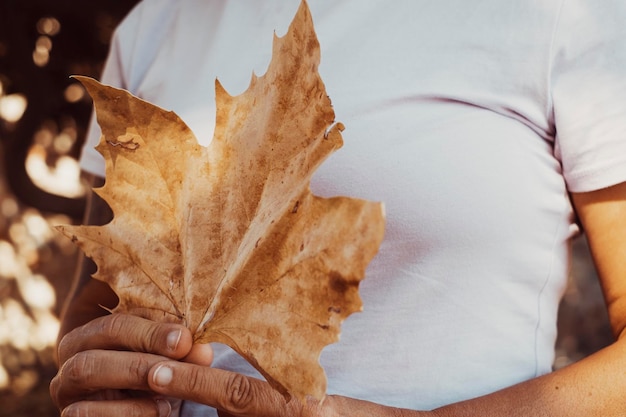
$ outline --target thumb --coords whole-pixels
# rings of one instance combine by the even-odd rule
[[[192,346],[190,351],[187,355],[183,360],[185,362],[192,363],[198,365],[207,366],[211,366],[214,357],[212,348],[210,344],[203,344],[197,343]]]
[[[269,417],[291,415],[299,415],[295,413],[286,413],[286,405],[284,397],[271,387],[264,381],[228,371],[188,363],[173,361],[166,361],[153,365],[148,375],[148,382],[151,389],[160,394],[204,404],[222,411],[221,416],[260,416]],[[298,401],[291,401],[289,405],[293,406]]]

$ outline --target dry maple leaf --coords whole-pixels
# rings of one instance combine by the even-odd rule
[[[188,127],[174,114],[132,96],[128,92],[103,85],[89,78],[78,77],[92,95],[103,134],[98,149],[106,159],[106,184],[96,191],[112,208],[115,218],[106,226],[59,226],[59,230],[78,244],[98,265],[97,279],[107,282],[120,297],[115,312],[128,313],[159,321],[184,323],[194,334],[196,342],[220,342],[230,346],[252,364],[284,396],[324,398],[327,380],[318,360],[323,347],[338,340],[341,322],[350,314],[361,309],[358,286],[383,237],[384,219],[381,204],[343,197],[321,198],[311,194],[308,183],[314,171],[330,153],[342,145],[341,125],[334,122],[334,112],[318,72],[319,48],[309,10],[303,1],[285,37],[274,39],[273,56],[266,75],[253,78],[247,91],[233,98],[216,82],[217,119],[214,137],[209,147],[201,147]]]

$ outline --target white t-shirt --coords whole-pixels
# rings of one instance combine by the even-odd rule
[[[343,322],[341,341],[326,348],[320,357],[329,379],[328,392],[414,409],[427,409],[487,393],[551,371],[558,305],[568,274],[569,241],[577,230],[567,191],[588,191],[626,181],[626,3],[622,0],[435,1],[427,0],[309,0],[322,52],[320,71],[338,118],[345,126],[344,147],[331,156],[313,177],[312,190],[319,195],[345,195],[385,202],[387,217],[386,237],[361,286],[364,310]],[[261,76],[269,63],[273,33],[284,35],[300,1],[150,0],[139,4],[117,30],[102,81],[125,89],[182,116],[204,146],[211,140],[215,116],[214,85],[216,77],[232,95],[245,91],[253,71]],[[83,169],[103,175],[102,158],[92,149],[100,133],[94,124],[82,160]],[[250,372],[250,367],[228,350],[218,348],[215,366]],[[199,407],[188,407],[187,415],[203,412]]]

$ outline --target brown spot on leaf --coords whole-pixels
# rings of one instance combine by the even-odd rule
[[[178,318],[194,332],[194,342],[224,342],[243,356],[284,396],[324,398],[326,380],[318,361],[321,348],[337,335],[343,318],[361,307],[356,291],[366,266],[374,256],[383,238],[384,220],[380,204],[344,197],[328,199],[311,195],[309,181],[314,171],[342,142],[332,108],[318,73],[319,50],[307,4],[304,0],[285,38],[275,38],[274,53],[266,74],[255,79],[244,93],[232,97],[216,82],[216,121],[214,137],[207,149],[200,146],[184,122],[175,115],[123,91],[80,77],[93,98],[103,137],[98,148],[107,163],[104,200],[115,209],[115,220],[102,227],[76,227],[65,232],[98,264],[98,277],[109,284],[121,299],[116,311],[134,313],[153,320],[168,321]],[[310,326],[322,316],[331,316],[332,322]],[[297,252],[305,249],[321,248],[305,257]]]
[[[107,141],[108,144],[115,147],[120,147],[129,150],[133,150],[131,151],[137,150],[140,146],[140,144],[131,140],[129,141]]]
[[[334,291],[343,294],[352,288],[358,286],[359,281],[350,280],[346,280],[339,272],[335,271],[330,271],[329,276],[329,280],[330,288]]]

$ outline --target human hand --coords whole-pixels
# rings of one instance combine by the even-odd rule
[[[193,345],[191,333],[184,326],[173,324],[161,324],[129,315],[113,314],[92,321],[68,333],[60,342],[58,350],[60,369],[50,384],[50,390],[53,401],[62,411],[62,417],[82,415],[99,416],[160,416],[177,416],[181,401],[154,394],[147,382],[150,368],[166,359],[182,359],[201,365],[210,365],[213,354],[208,345]]]
[[[164,396],[170,396],[205,404],[217,409],[220,417],[226,417],[261,416],[265,417],[284,416],[323,416],[320,404],[312,399],[308,401],[306,408],[296,399],[287,402],[285,398],[264,381],[236,373],[218,369],[188,364],[181,366],[176,361],[167,361],[154,364],[149,372],[147,382],[152,390]]]
[[[336,396],[327,396],[322,403],[310,398],[304,404],[295,398],[288,402],[266,382],[227,371],[211,368],[212,352],[209,345],[194,345],[189,330],[182,326],[173,324],[160,324],[129,315],[115,314],[96,319],[66,335],[59,345],[60,370],[51,383],[50,389],[53,400],[62,411],[62,417],[80,416],[176,417],[182,400],[190,400],[217,408],[221,417],[326,417],[342,415],[372,415],[383,416],[422,415],[421,413],[387,407],[365,401]]]
[[[434,417],[430,412],[417,411],[388,407],[366,401],[338,396],[328,396],[321,402],[309,397],[304,403],[295,398],[288,401],[265,381],[231,372],[204,366],[174,361],[164,361],[153,365],[148,374],[148,385],[155,393],[208,405],[217,409],[220,417],[322,417],[355,416]]]

